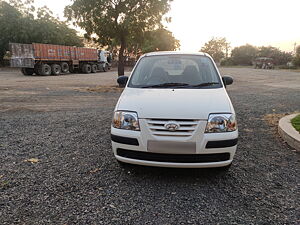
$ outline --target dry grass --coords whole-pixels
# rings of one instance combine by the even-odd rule
[[[33,108],[28,107],[18,106],[0,106],[0,113],[5,112],[17,112],[21,111],[34,112],[46,112],[46,109],[36,109],[32,107]]]
[[[267,121],[267,122],[273,129],[277,131],[278,127],[279,120],[283,117],[289,115],[296,113],[300,113],[298,112],[290,112],[290,113],[274,114],[276,113],[270,114],[266,114],[263,118],[263,120]]]
[[[76,90],[83,92],[90,92],[105,93],[112,92],[121,93],[123,90],[124,89],[117,86],[94,86],[96,87],[91,87],[78,89]]]
[[[268,124],[272,127],[277,129],[278,124],[280,119],[285,116],[290,114],[288,113],[280,114],[276,114],[274,113],[272,114],[266,114],[263,119],[268,122]]]
[[[299,74],[300,70],[300,69],[281,69],[279,70],[284,70],[290,72],[298,72]]]

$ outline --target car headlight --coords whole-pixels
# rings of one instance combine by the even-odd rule
[[[231,132],[237,130],[237,124],[236,119],[234,114],[210,114],[208,120],[205,131],[205,133],[214,133],[227,132]]]
[[[140,130],[137,113],[133,112],[119,111],[115,111],[114,114],[112,124],[113,127],[119,129],[131,130],[138,131]]]

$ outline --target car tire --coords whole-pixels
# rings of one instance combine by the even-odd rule
[[[21,70],[22,74],[26,76],[31,75],[33,75],[34,71],[34,69],[32,68],[22,68]]]
[[[58,64],[53,64],[52,63],[51,68],[52,75],[56,75],[56,76],[61,74],[61,66]]]
[[[94,63],[91,67],[91,71],[92,73],[96,73],[97,71],[97,65],[95,64]]]
[[[69,73],[70,69],[69,64],[65,62],[61,63],[61,69],[62,73]]]
[[[51,66],[47,64],[41,64],[38,69],[38,74],[40,75],[47,76],[51,75]]]

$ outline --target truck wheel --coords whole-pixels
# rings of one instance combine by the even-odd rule
[[[83,69],[82,69],[84,73],[87,73],[88,74],[92,72],[92,69],[90,64],[84,64],[83,67]]]
[[[70,66],[69,69],[70,74],[71,73],[78,72],[78,69],[75,69],[74,66]]]
[[[108,70],[108,65],[106,63],[103,68],[103,72],[107,72]]]
[[[51,67],[52,75],[60,75],[61,73],[61,66],[58,64],[52,64]]]
[[[21,71],[23,74],[24,75],[33,75],[34,71],[34,69],[32,68],[22,68]]]
[[[65,62],[64,62],[62,63],[61,64],[61,69],[62,73],[68,73],[70,69],[69,68],[69,64]]]
[[[96,73],[97,71],[97,65],[95,64],[94,63],[91,67],[91,71],[92,73]]]
[[[35,65],[34,68],[34,72],[36,75],[40,75],[39,72],[39,65]]]
[[[38,74],[41,75],[42,75],[46,76],[51,75],[51,66],[47,64],[41,64],[38,69]]]

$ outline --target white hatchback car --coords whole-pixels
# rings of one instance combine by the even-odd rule
[[[113,152],[119,162],[151,166],[168,167],[195,168],[216,167],[230,168],[237,147],[238,133],[235,112],[225,87],[233,82],[231,76],[221,77],[217,68],[211,57],[204,53],[186,54],[178,52],[157,52],[146,54],[140,58],[132,72],[130,78],[124,76],[118,77],[118,84],[126,86],[115,108],[111,130],[111,136]]]

